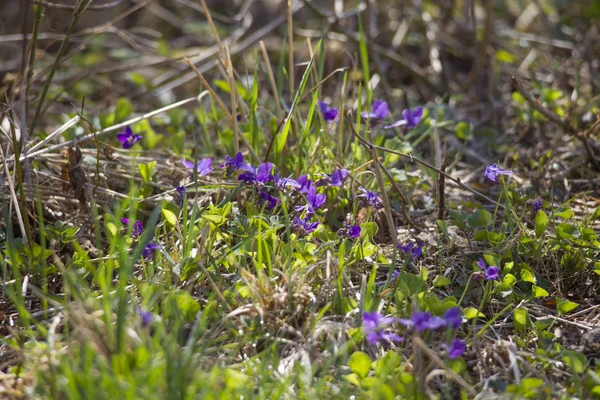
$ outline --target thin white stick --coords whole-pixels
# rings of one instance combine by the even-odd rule
[[[4,162],[4,167],[6,175],[9,185],[9,189],[11,196],[12,201],[15,206],[17,219],[24,243],[26,246],[28,243],[28,237],[25,228],[21,213],[19,204],[15,190],[14,184],[10,174],[10,171],[6,162]],[[0,151],[2,159],[6,158],[5,157],[4,152],[2,146],[0,146]],[[6,221],[7,225],[10,222]]]
[[[35,152],[29,153],[25,156],[21,157],[21,161],[43,154],[72,145],[78,142],[84,141],[115,131],[142,120],[148,119],[169,110],[182,106],[191,102],[199,101],[210,92],[204,91],[197,96],[189,98],[153,111],[143,115],[131,119],[116,125],[109,127],[97,132],[95,135],[92,133],[79,138],[42,149]]]
[[[53,139],[56,136],[64,132],[80,121],[80,116],[76,116],[68,121],[63,125],[46,137],[46,138],[29,149],[27,152],[32,152],[38,149],[46,143]],[[23,160],[23,158],[20,159]],[[10,157],[9,160],[10,162]]]

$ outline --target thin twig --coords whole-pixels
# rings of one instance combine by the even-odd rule
[[[110,133],[142,120],[148,119],[162,113],[189,103],[199,101],[210,92],[204,91],[199,94],[199,95],[177,102],[137,117],[130,119],[119,124],[109,127],[97,132],[96,136],[101,136],[107,133]],[[91,139],[95,137],[93,133],[71,140],[30,153],[21,157],[21,161],[27,159],[43,154],[59,149],[73,145],[77,142],[82,142]],[[12,156],[5,161],[10,161],[14,160],[14,156]]]
[[[112,2],[100,5],[91,5],[86,8],[86,11],[103,11],[111,9],[117,7],[122,4],[125,0],[114,0]],[[37,3],[52,9],[69,11],[73,11],[77,8],[77,4],[73,5],[59,4],[50,2],[43,0],[38,0]]]
[[[470,396],[475,396],[477,393],[466,381],[444,363],[444,361],[433,351],[429,348],[425,342],[421,338],[417,336],[413,336],[413,345],[421,349],[429,358],[433,362],[439,366],[437,367],[444,369],[450,378],[451,378],[468,392]]]
[[[397,155],[410,160],[412,162],[416,162],[432,170],[437,172],[442,175],[454,182],[459,186],[484,199],[503,209],[507,208],[502,204],[501,204],[482,193],[461,182],[460,179],[452,177],[451,175],[435,167],[427,162],[415,157],[411,154],[408,154],[376,145],[370,142],[363,138],[353,129],[353,134],[365,145],[386,152]]]
[[[76,26],[79,19],[83,12],[92,0],[81,0],[76,4],[77,8],[73,14],[73,18],[65,36],[58,51],[48,77],[46,79],[38,103],[30,128],[30,133],[33,134],[38,120],[41,115],[41,111],[52,80],[61,62],[61,58],[67,47],[70,37]]]
[[[275,99],[278,120],[283,118],[281,108],[279,94],[277,88],[276,82],[274,76],[264,41],[261,40],[259,43],[265,66],[269,79],[272,91]]]

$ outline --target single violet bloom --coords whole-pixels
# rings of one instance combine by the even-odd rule
[[[449,328],[454,330],[458,328],[462,322],[462,320],[461,311],[459,307],[453,307],[449,309],[444,313],[444,315],[445,325]]]
[[[177,198],[177,204],[180,206],[178,207],[182,207],[185,200],[186,194],[186,190],[185,186],[177,186],[176,189],[177,195],[176,200]]]
[[[150,259],[154,256],[156,251],[160,249],[160,245],[155,243],[148,243],[144,248],[142,252],[142,256],[146,259]]]
[[[268,209],[274,209],[281,201],[281,200],[269,194],[263,190],[260,191],[261,202],[265,203]]]
[[[348,226],[347,227],[347,233],[348,237],[352,238],[356,238],[360,237],[361,233],[361,228],[357,223],[356,225]]]
[[[354,225],[351,225],[345,222],[344,223],[344,227],[338,230],[338,233],[341,237],[356,238],[360,237],[361,233],[361,228],[358,224]]]
[[[212,162],[212,158],[204,158],[206,159],[199,160],[196,166],[191,162],[185,159],[181,159],[182,164],[187,168],[196,170],[199,177],[207,175],[213,171]]]
[[[262,186],[266,183],[274,179],[274,177],[271,173],[275,165],[269,162],[261,163],[257,168],[253,168],[239,175],[237,179],[247,183],[254,184],[258,186]]]
[[[499,280],[499,268],[495,266],[487,266],[483,259],[479,259],[477,262],[478,267],[483,271],[481,273],[477,273],[472,277],[476,280],[483,278],[483,280]]]
[[[514,173],[511,171],[507,171],[500,167],[498,167],[496,163],[492,163],[494,164],[487,165],[485,170],[484,175],[490,182],[495,183],[499,183],[500,181],[500,176],[503,175],[511,175]]]
[[[308,179],[307,175],[303,175],[298,178],[297,182],[300,186],[298,189],[299,193],[306,194],[304,195],[308,194],[308,193],[310,189],[313,185],[313,181],[309,179]]]
[[[395,270],[392,275],[391,280],[392,283],[396,281],[396,278],[397,280],[400,274],[400,271],[399,270]]]
[[[389,114],[389,110],[387,102],[380,100],[378,100],[373,103],[371,112],[366,111],[361,113],[361,117],[367,119],[371,119],[382,120]]]
[[[386,129],[390,129],[401,126],[405,126],[406,129],[409,130],[417,126],[421,122],[423,114],[423,107],[419,106],[412,111],[408,109],[403,110],[402,115],[403,115],[403,119],[396,122],[390,125],[383,127]]]
[[[542,209],[543,203],[542,199],[540,197],[532,202],[532,206],[534,207],[534,212],[536,215],[538,211]]]
[[[348,170],[342,168],[342,169],[335,170],[332,174],[325,174],[324,178],[323,178],[317,182],[317,186],[323,186],[328,185],[326,186],[341,187],[344,181],[349,174]]]
[[[133,224],[132,235],[134,237],[138,236],[142,234],[144,230],[142,222],[138,220],[135,220],[137,221]],[[121,218],[121,220],[122,224],[128,226],[130,222],[128,218]]]
[[[367,341],[371,344],[388,344],[392,342],[402,342],[403,338],[394,333],[386,331],[388,325],[396,321],[394,318],[385,317],[377,312],[363,312],[362,319],[363,327]]]
[[[283,190],[289,187],[290,187],[294,189],[299,189],[301,186],[298,182],[290,177],[286,178],[284,177],[280,177],[277,168],[276,171],[274,175],[273,176],[273,180],[276,188],[280,190]]]
[[[319,106],[322,113],[325,121],[330,122],[335,121],[338,116],[338,109],[333,107],[330,107],[324,102],[319,101]]]
[[[450,359],[455,359],[463,355],[466,350],[466,344],[461,340],[457,338],[455,338],[451,343],[450,345],[445,344],[447,343],[442,343],[441,347],[445,350],[447,351],[449,360]]]
[[[445,322],[443,318],[435,316],[433,316],[428,312],[417,311],[413,313],[409,319],[398,319],[397,321],[401,324],[405,326],[413,329],[419,332],[426,330],[437,330],[445,326]]]
[[[412,260],[416,260],[422,256],[422,251],[425,244],[426,243],[422,243],[416,246],[412,241],[408,245],[404,246],[400,244],[397,245],[398,250],[400,250]]]
[[[151,324],[154,319],[154,315],[150,312],[149,311],[145,311],[142,307],[138,306],[137,309],[139,316],[140,314],[141,323],[142,327],[145,327]]]
[[[143,139],[143,135],[134,134],[131,127],[127,126],[124,131],[116,135],[117,139],[121,142],[124,149],[130,149],[138,141]]]
[[[244,163],[244,158],[241,152],[239,152],[232,158],[228,155],[226,155],[226,162],[218,166],[221,168],[226,168],[226,175],[231,176],[235,172],[239,170],[248,171],[253,171],[252,167]]]
[[[326,200],[326,194],[320,194],[316,193],[316,189],[313,185],[306,194],[307,204],[300,206],[295,206],[294,210],[299,212],[304,211],[308,214],[314,214],[316,210],[320,208],[324,204]]]
[[[303,231],[308,234],[312,232],[317,229],[319,223],[318,221],[312,222],[311,223],[310,218],[311,217],[307,216],[303,219],[302,219],[297,216],[296,216],[293,222],[293,226]]]
[[[362,187],[358,188],[364,193],[359,195],[356,197],[362,198],[365,203],[374,207],[378,209],[382,207],[383,205],[380,194],[376,192],[372,192]]]

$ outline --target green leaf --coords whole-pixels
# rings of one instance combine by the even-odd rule
[[[146,164],[138,164],[138,169],[143,180],[144,184],[146,184],[151,181],[152,178],[154,174],[154,168],[157,163],[156,161],[152,161]]]
[[[403,272],[398,276],[399,288],[402,293],[408,297],[418,294],[427,290],[427,286],[421,277],[411,273]]]
[[[491,213],[486,210],[480,209],[474,212],[468,217],[466,221],[470,226],[475,227],[485,227],[489,226],[492,222],[492,217]]]
[[[187,322],[192,322],[195,318],[200,309],[200,304],[187,292],[180,292],[176,296],[176,304],[182,315]]]
[[[449,285],[451,282],[452,281],[448,278],[442,275],[439,275],[435,277],[433,281],[433,286],[436,287],[443,287]]]
[[[132,127],[135,132],[140,134],[144,137],[143,141],[146,148],[151,150],[155,148],[160,142],[163,138],[163,135],[156,133],[148,121],[149,120],[142,120],[137,123]]]
[[[123,121],[130,116],[133,110],[132,104],[129,99],[123,97],[118,99],[116,106],[115,114],[115,118],[114,122],[119,123]]]
[[[521,383],[521,385],[524,389],[531,390],[538,388],[544,384],[543,380],[539,378],[534,378],[528,377],[530,378],[524,378]]]
[[[468,321],[469,320],[476,318],[481,318],[485,317],[485,314],[481,313],[477,308],[472,307],[468,307],[464,309],[464,314]]]
[[[600,207],[597,207],[594,211],[591,216],[591,220],[593,221],[597,219],[600,219]]]
[[[369,356],[365,353],[358,351],[353,353],[350,357],[349,362],[349,366],[352,372],[356,373],[360,378],[365,378],[368,374],[371,368],[371,360]]]
[[[248,383],[249,377],[241,372],[230,368],[228,368],[223,371],[224,373],[224,379],[226,387],[230,390],[241,389],[247,381]]]
[[[557,297],[556,298],[556,307],[558,315],[563,315],[573,310],[579,306],[579,304]]]
[[[541,297],[545,297],[549,296],[549,292],[544,289],[538,286],[534,285],[535,286],[532,286],[533,297],[536,298]]]
[[[354,385],[358,387],[360,387],[360,380],[357,374],[355,373],[351,373],[353,374],[344,375],[343,379]]]
[[[544,211],[540,210],[537,211],[535,222],[535,233],[537,238],[541,238],[543,234],[547,228],[549,224],[549,220],[547,216]]]
[[[505,50],[499,49],[501,50],[497,50],[496,55],[496,60],[501,63],[506,63],[511,64],[515,62],[517,58],[514,54],[509,52]]]
[[[584,354],[574,351],[569,350],[565,350],[563,353],[563,360],[567,366],[572,369],[574,373],[579,375],[586,371],[587,363],[587,358]]]
[[[556,212],[555,215],[555,216],[560,217],[566,219],[571,219],[574,215],[574,213],[572,209],[570,208],[566,208],[566,209],[560,212]]]
[[[468,122],[462,121],[457,123],[455,129],[455,133],[458,138],[462,140],[466,140],[467,139],[469,135],[471,130],[471,126]]]
[[[524,332],[527,326],[528,318],[528,310],[524,308],[516,308],[514,311],[513,315],[514,319],[514,325],[515,329],[519,332]]]
[[[527,269],[522,269],[520,274],[521,276],[521,280],[525,282],[533,283],[533,284],[537,283],[536,280],[536,279],[532,272]]]
[[[576,226],[566,223],[560,223],[556,228],[556,237],[559,239],[575,239],[575,238],[580,236],[580,234]]]
[[[164,207],[161,211],[164,218],[168,225],[172,228],[177,224],[177,217],[175,213]]]

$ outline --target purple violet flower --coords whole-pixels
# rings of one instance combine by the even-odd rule
[[[462,322],[462,320],[461,311],[459,307],[453,307],[449,309],[448,309],[444,314],[445,325],[449,328],[453,329],[454,330],[458,328]]]
[[[423,113],[423,107],[419,106],[412,111],[408,109],[403,110],[402,115],[403,115],[403,119],[396,122],[390,125],[384,127],[385,129],[389,129],[401,126],[405,126],[406,129],[409,130],[413,128],[419,124],[422,119]]]
[[[134,134],[131,127],[127,126],[124,131],[116,135],[117,139],[121,142],[124,149],[130,149],[137,142],[142,139],[143,139],[143,135]]]
[[[281,200],[269,194],[263,190],[260,191],[261,202],[266,203],[267,208],[272,210],[273,209],[281,202]]]
[[[289,187],[296,189],[299,189],[301,186],[298,182],[290,177],[287,178],[279,176],[278,170],[277,168],[273,178],[275,186],[278,190],[283,190]]]
[[[360,225],[356,224],[357,225],[349,225],[348,223],[344,222],[344,228],[338,229],[338,233],[341,237],[356,238],[360,237],[361,233],[361,229]]]
[[[397,280],[400,274],[400,271],[399,270],[395,270],[393,273],[391,278],[391,282],[395,282],[396,278]]]
[[[154,318],[154,315],[150,312],[149,311],[145,311],[142,307],[138,306],[137,309],[139,316],[140,314],[141,323],[142,327],[146,327],[146,326],[150,325]]]
[[[325,174],[323,178],[317,182],[317,186],[323,186],[327,185],[328,186],[341,187],[344,181],[349,174],[348,170],[342,168],[342,169],[335,170],[332,174]]]
[[[183,207],[183,204],[185,200],[186,194],[186,190],[185,186],[178,186],[176,187],[177,195],[176,199],[179,206],[179,207]]]
[[[376,192],[372,192],[362,187],[358,188],[364,193],[359,195],[356,197],[362,198],[365,203],[374,207],[377,209],[381,208],[383,205],[380,194]]]
[[[181,159],[182,164],[187,168],[196,170],[199,177],[207,175],[213,171],[212,162],[212,158],[204,158],[206,159],[199,160],[196,166],[191,162],[185,159]]]
[[[326,103],[319,101],[319,106],[322,113],[325,121],[330,122],[335,121],[338,116],[338,109],[333,107],[329,107]]]
[[[386,331],[386,327],[390,324],[396,321],[394,318],[386,317],[377,312],[363,312],[362,319],[363,327],[367,341],[371,344],[388,344],[391,342],[402,342],[403,338],[394,333]]]
[[[499,183],[500,181],[500,176],[503,175],[511,175],[514,173],[511,171],[507,171],[500,167],[498,167],[496,163],[492,163],[494,164],[487,165],[485,170],[484,175],[490,182],[495,183]]]
[[[133,224],[132,233],[133,238],[142,234],[144,230],[142,222],[138,220],[135,220],[137,221]],[[127,226],[131,223],[130,222],[128,218],[121,218],[121,221],[123,225]]]
[[[310,220],[310,216],[306,216],[304,219],[300,219],[297,215],[293,222],[293,226],[303,231],[307,234],[312,232],[317,229],[319,223],[318,221],[312,222]]]
[[[404,246],[400,244],[397,245],[398,250],[400,250],[412,260],[416,260],[422,256],[422,250],[425,244],[426,243],[422,243],[416,246],[412,241],[408,245]]]
[[[326,200],[326,194],[317,194],[315,186],[311,186],[306,195],[307,200],[307,204],[303,206],[295,206],[294,210],[299,212],[304,211],[308,214],[312,214],[324,204]]]
[[[226,175],[231,176],[235,172],[239,170],[248,171],[253,171],[252,167],[244,163],[244,158],[241,152],[239,152],[232,158],[228,155],[226,155],[226,162],[218,166],[221,168],[226,168]]]
[[[144,248],[142,252],[142,256],[146,259],[150,259],[154,256],[156,251],[160,249],[160,245],[155,243],[148,243]]]
[[[540,197],[532,202],[532,206],[534,207],[534,214],[537,214],[538,211],[542,209],[543,203],[542,199]]]
[[[397,321],[401,324],[407,327],[414,329],[418,332],[425,330],[437,330],[445,326],[445,322],[443,318],[435,316],[433,316],[428,312],[417,311],[413,313],[409,319],[398,319]]]
[[[365,111],[361,113],[361,117],[367,119],[374,119],[381,120],[385,118],[389,114],[389,110],[387,102],[380,100],[378,100],[373,103],[372,108],[372,112]]]
[[[262,186],[266,183],[274,179],[274,177],[271,173],[274,167],[274,163],[266,162],[261,164],[257,168],[249,167],[252,168],[243,173],[238,176],[238,180],[245,181],[243,182],[254,184],[258,186]]]
[[[308,179],[307,175],[303,175],[299,177],[297,181],[300,186],[298,189],[299,193],[306,194],[304,195],[308,194],[308,193],[310,189],[313,185],[313,181],[309,179]]]
[[[451,359],[455,359],[463,355],[466,350],[466,344],[461,340],[457,338],[455,338],[451,343],[450,345],[445,344],[447,343],[442,343],[441,347],[448,352],[448,358]]]
[[[473,279],[477,280],[482,278],[487,281],[490,280],[499,280],[499,268],[496,266],[487,266],[483,259],[479,259],[477,262],[478,267],[483,271],[480,273],[474,273]]]

